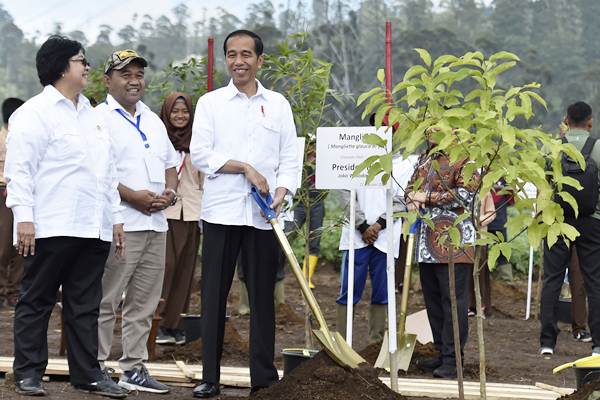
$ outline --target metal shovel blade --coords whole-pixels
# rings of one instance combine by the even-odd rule
[[[397,367],[400,370],[407,371],[416,345],[417,335],[415,334],[406,333],[402,335],[398,333],[397,338],[397,350],[391,356],[395,358]],[[390,371],[390,356],[388,342],[388,333],[386,330],[382,345],[377,359],[374,366],[377,368],[381,368]]]

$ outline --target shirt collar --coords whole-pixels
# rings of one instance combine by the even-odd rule
[[[74,104],[68,99],[59,91],[52,85],[46,85],[43,90],[44,97],[45,95],[53,105],[61,101],[66,101],[70,104]],[[78,96],[78,102],[77,111],[83,107],[92,107],[88,99],[80,93]]]
[[[241,95],[246,96],[246,95],[239,91],[235,85],[234,84],[232,79],[230,79],[229,83],[226,88],[226,96],[228,100],[230,100],[239,95]],[[257,91],[254,97],[259,96],[265,97],[266,90],[263,85],[262,85],[258,79],[254,79],[257,85]]]
[[[123,110],[124,112],[128,113],[121,104],[116,101],[112,95],[108,94],[107,95],[105,102],[110,110],[113,111],[119,109]],[[139,114],[143,114],[146,111],[150,108],[141,101],[141,100],[136,103],[136,109],[134,117]]]

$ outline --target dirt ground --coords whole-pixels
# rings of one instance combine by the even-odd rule
[[[591,354],[591,344],[575,342],[571,337],[570,326],[564,324],[554,356],[545,358],[538,355],[539,322],[535,320],[524,320],[526,282],[517,282],[513,284],[493,282],[492,296],[493,312],[484,322],[488,378],[490,382],[525,384],[545,383],[557,386],[575,387],[574,374],[570,371],[553,376],[551,370],[556,366]],[[276,338],[276,363],[278,368],[283,369],[282,348],[304,347],[304,322],[302,296],[291,274],[286,274],[286,305],[278,310]],[[237,314],[237,281],[235,281],[229,299],[228,312],[231,316],[228,325],[222,366],[247,366],[249,317]],[[321,266],[313,279],[316,285],[315,294],[330,326],[335,330],[336,297],[339,290],[339,276],[332,266]],[[368,347],[367,313],[370,290],[368,284],[362,302],[357,306],[354,328],[354,349],[364,349],[367,360],[377,353],[377,346]],[[162,361],[181,360],[187,363],[196,363],[200,361],[201,340],[182,346],[157,346],[158,359]],[[465,353],[465,377],[469,380],[478,380],[478,363],[477,340],[474,319],[470,319],[470,334]],[[12,335],[12,321],[14,314],[12,310],[4,308],[0,310],[0,356],[11,356],[13,352]],[[74,399],[98,398],[75,392],[66,381],[52,377],[50,382],[45,384],[51,394],[49,398]],[[60,333],[60,320],[58,312],[54,311],[48,332],[50,357],[58,357]],[[410,299],[410,312],[415,312],[425,308],[416,275]],[[247,398],[247,389],[223,388],[221,399]],[[13,392],[10,384],[0,380],[0,399],[22,398]],[[191,398],[191,387],[174,387],[168,398]],[[432,378],[412,366],[402,377]],[[120,333],[116,332],[112,355],[116,360],[120,354]],[[199,312],[198,296],[195,292],[190,312]],[[132,394],[132,398],[147,399],[157,399],[156,395]],[[425,354],[431,349],[427,346],[418,348],[417,353]]]

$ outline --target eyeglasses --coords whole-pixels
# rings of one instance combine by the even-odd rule
[[[80,63],[85,67],[91,66],[91,65],[86,58],[82,58],[78,59],[70,59],[69,61],[75,62],[79,62]]]

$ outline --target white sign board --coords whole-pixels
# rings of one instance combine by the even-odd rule
[[[377,134],[384,139],[391,136],[391,129],[383,127],[378,130],[374,127],[368,126],[364,127],[321,127],[317,129],[316,144],[316,180],[315,184],[317,189],[351,189],[365,186],[367,172],[366,168],[357,178],[352,176],[355,168],[367,158],[374,155],[381,155],[387,152],[386,149],[373,145],[365,144],[362,139],[365,134]],[[381,186],[380,178],[376,178],[368,186]],[[387,147],[391,147],[391,140],[387,141]]]

